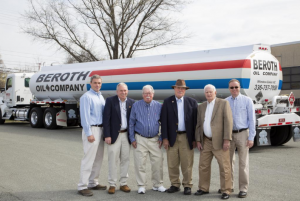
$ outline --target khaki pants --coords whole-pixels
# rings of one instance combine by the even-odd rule
[[[119,181],[121,186],[127,185],[128,172],[130,155],[130,145],[128,141],[128,137],[127,132],[122,132],[124,133],[119,133],[119,135],[115,143],[107,146],[108,154],[108,163],[109,167],[108,182],[110,186],[112,186],[116,187],[117,177],[117,167],[121,166],[120,167],[120,179]],[[118,161],[120,161],[120,164],[118,164]]]
[[[181,184],[179,176],[180,176],[179,167],[181,164],[181,169],[183,177],[182,184],[184,187],[188,187],[192,188],[193,185],[192,180],[192,172],[194,156],[194,149],[190,150],[189,144],[187,139],[186,134],[177,134],[176,141],[173,147],[169,147],[167,153],[168,166],[169,176],[171,183],[172,186],[180,187]]]
[[[213,158],[214,155],[219,165],[221,189],[222,193],[225,193],[230,194],[231,192],[231,173],[230,156],[230,152],[229,150],[225,151],[222,150],[224,149],[216,150],[213,148],[212,141],[204,137],[203,149],[200,153],[199,172],[199,189],[206,192],[210,192],[209,191],[211,176],[211,162]]]
[[[149,154],[150,159],[152,174],[152,181],[153,187],[159,188],[158,187],[162,186],[163,180],[163,156],[162,151],[159,147],[158,140],[158,136],[157,136],[153,138],[146,138],[136,134],[135,137],[137,143],[137,147],[134,151],[135,173],[138,187],[144,187],[147,185],[146,178],[146,161]]]
[[[237,148],[239,160],[239,190],[242,191],[246,192],[248,191],[249,179],[249,149],[247,146],[246,147],[249,134],[249,130],[245,130],[239,133],[233,133],[230,148],[230,155],[232,171],[231,186],[233,190],[234,186],[234,174],[235,154],[235,149]]]
[[[103,130],[102,128],[98,127],[91,127],[92,134],[94,135],[95,141],[92,143],[89,142],[86,135],[85,134],[83,129],[82,131],[82,135],[83,145],[84,155],[81,162],[80,178],[78,186],[78,190],[81,190],[86,189],[89,187],[93,187],[99,185],[98,180],[103,159],[104,149],[104,141],[102,140]]]

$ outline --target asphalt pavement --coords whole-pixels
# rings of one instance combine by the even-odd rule
[[[83,155],[81,135],[81,129],[77,127],[65,128],[55,130],[37,129],[32,129],[28,123],[16,123],[8,122],[0,126],[0,201],[34,201],[95,200],[141,200],[145,201],[152,200],[220,200],[220,196],[217,192],[220,182],[217,161],[213,159],[210,193],[206,195],[199,196],[191,195],[183,195],[183,187],[180,192],[171,194],[152,191],[150,162],[147,160],[147,178],[148,184],[146,190],[146,194],[142,195],[137,193],[137,189],[134,171],[133,154],[131,150],[128,186],[133,190],[129,193],[120,192],[119,185],[115,194],[111,195],[104,191],[94,191],[94,196],[90,197],[84,197],[77,194],[77,185],[79,178],[80,162]],[[251,200],[294,201],[299,200],[300,178],[300,142],[294,142],[291,140],[283,146],[274,147],[270,146],[266,147],[257,147],[250,151],[250,185],[247,198],[244,200]],[[192,189],[193,194],[198,188],[198,175],[199,151],[195,149],[193,173],[193,181],[194,185]],[[100,183],[107,185],[108,169],[106,146],[102,170],[100,176]],[[170,182],[168,176],[166,157],[166,153],[164,150],[164,185],[166,188],[170,186]],[[238,176],[237,172],[238,168],[236,165],[235,172],[235,192],[231,194],[230,200],[240,200],[237,196],[239,191],[237,180]]]

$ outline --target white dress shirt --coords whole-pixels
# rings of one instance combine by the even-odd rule
[[[119,102],[121,114],[121,127],[120,129],[122,130],[127,129],[127,112],[126,103],[127,99],[126,97],[125,101],[122,102],[119,97]]]
[[[186,131],[184,117],[184,97],[182,97],[179,99],[175,96],[177,102],[178,118],[178,131]]]
[[[209,103],[210,102],[207,102],[207,106],[205,114],[205,119],[203,125],[204,129],[204,133],[207,137],[212,138],[211,124],[211,120],[214,107],[215,103],[215,98],[214,100]]]

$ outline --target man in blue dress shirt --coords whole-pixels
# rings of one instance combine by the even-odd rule
[[[255,125],[255,113],[253,104],[252,100],[248,97],[240,94],[240,83],[237,79],[232,79],[229,83],[229,88],[231,96],[225,99],[229,101],[232,112],[233,120],[233,127],[232,140],[230,146],[230,154],[232,173],[232,188],[233,190],[234,179],[233,175],[234,171],[235,157],[235,151],[237,147],[239,161],[239,191],[238,198],[246,198],[247,194],[249,182],[249,149],[253,146],[254,142],[254,138],[256,134]]]
[[[102,78],[98,75],[92,75],[90,83],[91,89],[83,95],[80,99],[80,106],[81,124],[83,128],[82,135],[84,155],[81,162],[80,179],[78,185],[78,193],[84,196],[92,196],[93,194],[92,190],[105,190],[107,186],[103,186],[98,183],[98,180],[103,159],[104,147],[102,124],[103,118],[103,112],[105,104],[105,101],[100,91],[102,83]]]
[[[145,190],[146,184],[146,164],[147,156],[149,155],[151,163],[152,177],[152,181],[153,185],[152,189],[161,192],[165,192],[166,189],[163,186],[163,156],[161,148],[162,143],[162,139],[159,135],[159,124],[161,109],[162,105],[158,102],[153,100],[154,94],[154,90],[151,85],[147,85],[143,87],[143,100],[138,101],[133,104],[130,117],[129,124],[129,137],[132,145],[134,149],[134,157],[136,178],[138,187],[139,187],[138,192],[139,194],[143,194],[147,191]]]

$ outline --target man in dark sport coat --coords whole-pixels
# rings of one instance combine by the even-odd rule
[[[184,195],[191,195],[192,181],[192,170],[194,157],[195,139],[195,129],[197,121],[197,107],[198,105],[196,100],[192,98],[184,96],[186,91],[190,87],[187,87],[184,80],[178,79],[175,85],[171,87],[174,89],[175,95],[172,96],[164,100],[161,115],[161,130],[164,148],[167,150],[167,156],[169,176],[171,183],[171,187],[166,191],[169,193],[173,193],[179,191],[181,183],[179,176],[180,176],[179,169],[180,164],[183,177],[182,184],[184,188]]]
[[[121,159],[120,160],[120,190],[124,192],[130,192],[131,190],[127,185],[128,172],[130,152],[130,143],[128,131],[129,121],[131,109],[134,102],[134,99],[127,98],[128,90],[128,86],[124,83],[119,83],[117,87],[117,95],[108,98],[107,97],[103,115],[103,119],[104,135],[105,141],[108,145],[108,157],[109,169],[108,180],[110,187],[108,191],[109,194],[114,194],[116,186],[117,178],[117,167],[119,166],[117,163],[117,158]]]

